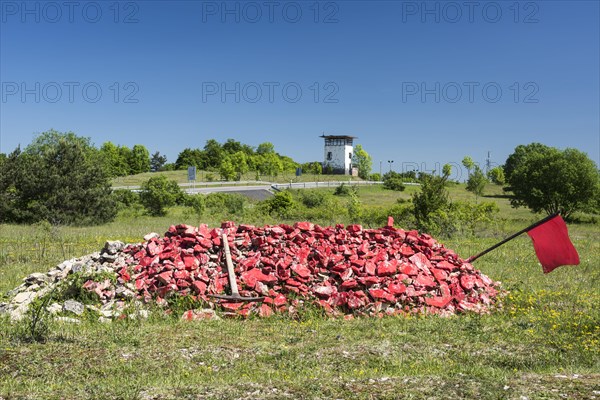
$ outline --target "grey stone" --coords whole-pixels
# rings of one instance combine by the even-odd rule
[[[22,304],[10,311],[10,317],[12,321],[19,321],[23,319],[27,311],[28,307],[28,305],[24,304]]]
[[[150,241],[151,239],[158,238],[156,239],[160,238],[160,236],[159,234],[155,232],[151,232],[144,236],[143,239],[146,241]]]
[[[28,291],[35,292],[39,290],[40,289],[40,285],[36,284],[33,284],[28,287]]]
[[[102,256],[102,260],[107,262],[112,263],[117,260],[117,256],[112,254],[108,254],[104,253]]]
[[[125,298],[125,299],[129,298],[133,298],[136,294],[124,286],[120,286],[116,288],[115,293],[115,297],[120,298]]]
[[[100,265],[102,266],[98,266],[98,267],[96,270],[97,273],[113,273],[114,271],[115,270],[111,267],[107,265]]]
[[[36,296],[34,292],[25,291],[25,292],[18,293],[15,297],[14,297],[12,302],[16,304],[27,304],[31,303]]]
[[[63,308],[59,303],[53,303],[45,309],[51,314],[57,314],[61,312]]]
[[[58,265],[57,268],[58,269],[62,271],[66,271],[67,273],[72,269],[73,265],[73,260],[67,260]]]
[[[105,244],[104,249],[103,249],[105,253],[112,255],[116,254],[123,249],[124,245],[124,243],[120,241],[107,241]]]
[[[68,300],[64,302],[63,307],[63,311],[68,311],[73,313],[77,315],[79,315],[83,314],[84,310],[84,305],[81,303],[74,300]]]
[[[40,273],[33,273],[23,279],[25,280],[24,281],[29,283],[38,284],[44,283],[48,281],[48,277],[46,274]]]
[[[19,286],[8,292],[7,291],[7,296],[9,297],[13,297],[17,295],[17,294],[26,290],[28,285],[24,284],[19,285]]]
[[[75,318],[65,317],[55,317],[55,319],[54,320],[58,322],[72,323],[79,324],[81,321]]]
[[[112,319],[102,316],[101,315],[98,319],[98,322],[103,323],[111,323],[112,321]]]
[[[1,303],[0,304],[0,314],[7,313],[9,312],[9,304],[4,302],[3,302]]]

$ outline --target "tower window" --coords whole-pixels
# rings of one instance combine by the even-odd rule
[[[327,155],[327,160],[331,160],[332,158],[332,152],[328,152]]]

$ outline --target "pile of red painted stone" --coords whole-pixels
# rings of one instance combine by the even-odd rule
[[[293,226],[285,225],[258,227],[224,222],[221,228],[210,229],[205,225],[194,227],[186,225],[171,226],[163,238],[155,237],[141,244],[127,246],[124,251],[131,255],[132,264],[117,272],[120,284],[134,284],[140,298],[161,302],[173,292],[193,296],[211,304],[219,304],[227,312],[245,316],[252,314],[267,316],[275,312],[294,313],[305,304],[315,304],[331,315],[374,315],[416,313],[453,314],[462,311],[486,312],[494,304],[498,293],[498,285],[428,235],[393,228],[391,217],[388,226],[381,229],[365,229],[359,225],[323,227],[307,222],[298,222]],[[228,235],[237,282],[242,296],[265,296],[264,302],[230,302],[214,299],[208,295],[230,293],[224,253],[221,239],[223,232]]]

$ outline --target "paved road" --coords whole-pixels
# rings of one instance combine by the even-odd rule
[[[383,183],[379,181],[334,181],[312,182],[303,182],[283,184],[273,184],[266,182],[249,181],[250,185],[240,185],[241,182],[234,183],[220,182],[207,182],[192,184],[179,184],[185,192],[191,194],[205,194],[217,192],[225,192],[247,194],[251,197],[262,198],[268,197],[275,191],[284,190],[289,188],[298,189],[303,189],[336,187],[342,184],[365,186],[379,185]],[[135,191],[139,191],[139,186],[123,186],[121,187],[114,187],[114,189],[127,189]],[[405,185],[420,185],[417,183],[405,183]]]

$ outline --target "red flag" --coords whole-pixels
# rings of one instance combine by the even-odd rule
[[[578,265],[580,261],[579,256],[569,237],[567,227],[560,215],[557,215],[542,224],[535,227],[527,232],[532,240],[536,254],[543,268],[544,273],[548,273],[560,266],[565,265]]]

